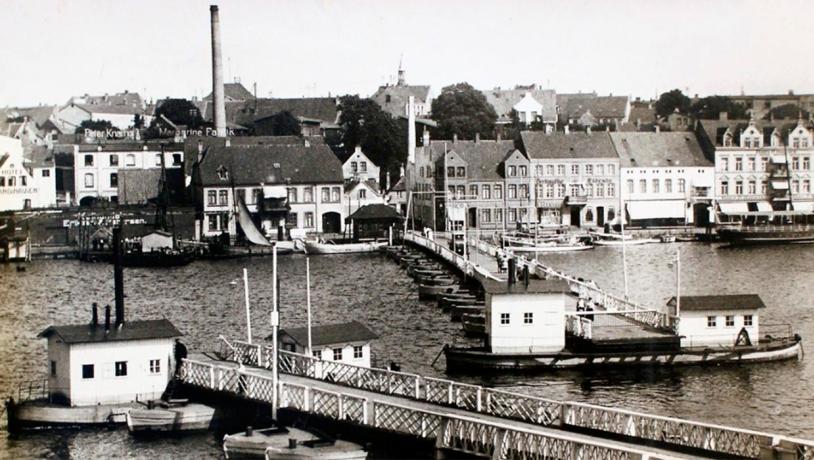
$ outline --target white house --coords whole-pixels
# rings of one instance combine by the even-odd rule
[[[43,146],[32,146],[31,153],[31,158],[25,158],[21,140],[5,136],[0,136],[0,211],[47,207],[56,205],[55,167],[53,160]]]
[[[526,353],[559,352],[565,347],[565,294],[569,289],[567,283],[561,280],[530,280],[529,284],[486,281],[484,284],[485,296],[486,331],[489,338],[489,345],[492,353]]]
[[[371,179],[366,181],[354,181],[346,182],[344,188],[345,200],[348,204],[347,206],[349,211],[348,215],[352,214],[362,207],[371,204],[385,204],[385,198],[379,191],[376,180]]]
[[[681,347],[704,346],[708,347],[727,346],[734,346],[743,330],[747,334],[749,341],[752,345],[757,345],[759,338],[759,310],[766,307],[759,295],[711,295],[707,296],[681,296],[678,315],[679,319],[678,334],[681,338]],[[676,304],[674,296],[667,304],[675,314]]]
[[[371,341],[378,338],[378,335],[357,321],[347,323],[312,326],[311,331],[312,355],[317,358],[328,361],[336,361],[366,367],[371,367]],[[308,343],[308,333],[306,327],[281,329],[279,338],[281,349],[305,354]]]
[[[362,151],[361,146],[356,146],[355,150],[345,162],[342,167],[344,180],[365,181],[370,180],[379,181],[380,168],[373,163]]]
[[[92,199],[104,197],[114,202],[118,202],[119,184],[120,174],[126,170],[144,170],[161,168],[161,147],[159,143],[113,142],[101,144],[77,144],[73,145],[75,198],[79,204],[85,204]],[[184,152],[182,144],[170,144],[164,148],[164,164],[166,169],[178,169],[183,168],[184,162],[183,158]]]
[[[51,396],[66,401],[72,406],[125,403],[137,400],[143,401],[160,398],[173,374],[174,366],[174,339],[182,335],[167,319],[125,322],[119,326],[101,324],[50,326],[37,336],[48,340],[49,380],[49,389]]]
[[[694,133],[690,132],[615,132],[610,135],[619,156],[621,196],[620,208],[627,209],[628,224],[639,225],[693,225],[704,226],[710,222],[715,178],[715,167],[706,157]]]
[[[405,177],[402,175],[393,187],[385,193],[385,200],[386,204],[394,208],[403,216],[407,215],[408,194],[407,194]]]

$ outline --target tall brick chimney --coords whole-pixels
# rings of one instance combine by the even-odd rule
[[[224,88],[222,58],[220,38],[219,13],[217,5],[210,5],[211,21],[212,62],[213,78],[213,115],[216,132],[218,137],[226,137],[225,103],[224,98]]]

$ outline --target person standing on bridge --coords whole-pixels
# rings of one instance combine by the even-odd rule
[[[187,348],[180,340],[176,338],[174,350],[175,366],[175,375],[178,376],[182,363],[183,359],[187,357],[188,353]]]

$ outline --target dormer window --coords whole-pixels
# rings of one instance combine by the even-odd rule
[[[228,170],[222,165],[218,167],[217,172],[219,180],[223,181],[228,180]]]
[[[724,147],[731,147],[732,145],[733,139],[731,134],[728,133],[724,135],[723,139],[723,143]]]

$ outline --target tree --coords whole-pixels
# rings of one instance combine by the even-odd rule
[[[443,88],[439,96],[432,103],[432,111],[433,117],[438,123],[438,135],[444,139],[451,139],[455,134],[464,139],[473,139],[478,132],[482,137],[492,138],[495,128],[495,123],[498,117],[494,109],[487,101],[484,95],[467,83],[459,83]]]
[[[276,136],[291,135],[295,135],[299,136],[301,133],[301,126],[299,120],[288,111],[283,111],[274,115],[271,120],[271,125],[272,135]]]
[[[190,101],[186,99],[178,99],[168,98],[159,104],[155,111],[155,116],[154,120],[163,115],[173,123],[177,125],[183,125],[190,129],[198,129],[203,125],[204,121],[199,109]]]
[[[689,111],[691,106],[691,102],[690,98],[686,96],[678,89],[675,89],[661,94],[656,104],[656,112],[659,117],[666,117],[672,113],[677,109],[680,113],[687,114]]]
[[[721,112],[726,112],[729,119],[743,119],[750,118],[744,105],[734,102],[729,97],[723,96],[710,96],[700,99],[693,103],[690,109],[690,114],[696,119],[718,119]]]
[[[80,123],[80,125],[76,128],[75,133],[84,134],[85,130],[89,130],[94,131],[103,132],[109,129],[111,130],[118,131],[118,128],[114,127],[110,121],[106,120],[85,120]]]
[[[399,123],[388,114],[382,111],[381,107],[371,99],[363,99],[355,95],[348,95],[340,97],[339,109],[341,113],[339,121],[342,133],[342,145],[347,154],[353,152],[358,144],[364,152],[381,170],[382,177],[388,172],[398,171],[398,167],[407,160],[407,134],[406,129],[401,129]]]
[[[798,106],[790,103],[778,106],[771,109],[764,117],[765,120],[774,119],[796,119],[800,118],[807,119],[809,118],[809,113]]]

